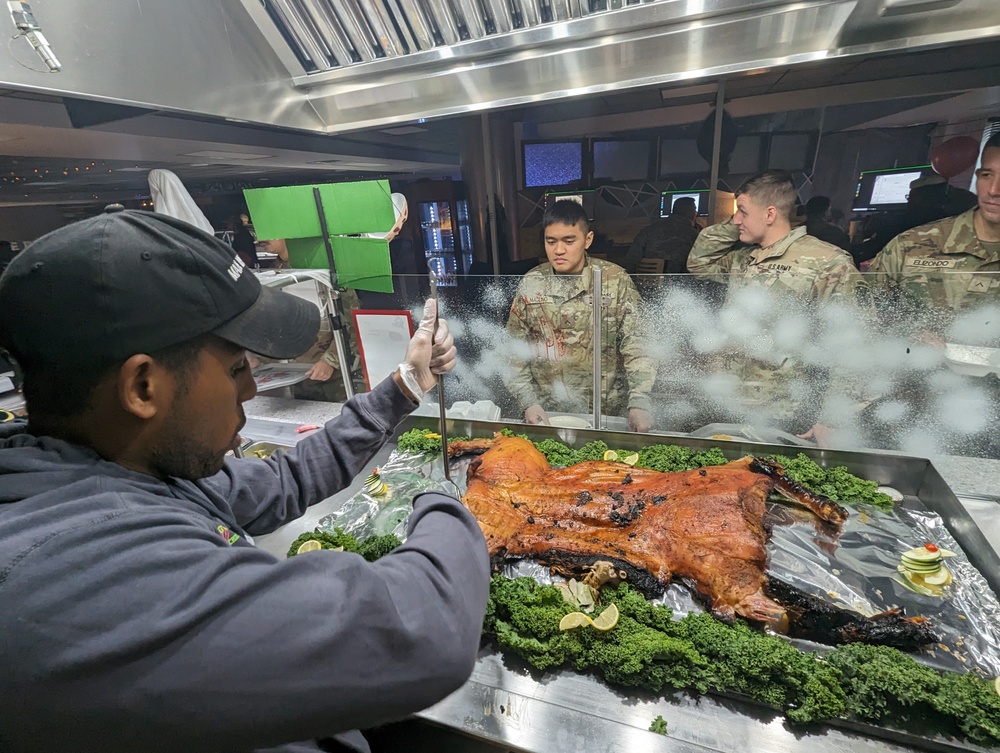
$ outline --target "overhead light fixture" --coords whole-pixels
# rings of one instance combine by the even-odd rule
[[[714,95],[718,92],[718,85],[714,83],[705,84],[685,87],[671,88],[665,88],[660,90],[660,95],[662,100],[686,98],[699,96]]]
[[[20,33],[14,37],[21,36],[27,39],[46,65],[50,72],[55,73],[61,71],[61,64],[52,51],[35,18],[28,2],[21,0],[8,0],[7,6],[15,26]]]
[[[412,125],[408,125],[386,129],[382,129],[382,132],[386,134],[399,136],[425,132],[427,132],[428,129]]]
[[[195,157],[211,159],[242,161],[246,161],[271,158],[273,155],[210,150],[204,150],[178,155],[184,157]]]

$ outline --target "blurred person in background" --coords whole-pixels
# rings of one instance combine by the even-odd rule
[[[214,234],[214,227],[195,202],[178,176],[171,171],[163,169],[153,169],[148,176],[148,182],[155,212],[182,220],[194,226],[207,233]]]
[[[506,329],[529,350],[526,356],[512,356],[514,374],[507,384],[528,424],[549,424],[548,412],[593,413],[593,297],[591,268],[603,269],[602,298],[604,326],[602,330],[602,411],[607,415],[625,415],[632,431],[646,432],[652,427],[650,391],[657,375],[652,360],[645,355],[639,332],[640,296],[625,269],[606,261],[592,258],[586,254],[594,235],[584,208],[572,200],[558,200],[546,208],[543,217],[543,241],[548,261],[525,274],[516,291]]]
[[[631,272],[635,271],[641,258],[664,259],[664,274],[687,273],[686,262],[691,249],[701,229],[697,222],[697,206],[694,198],[682,196],[674,200],[670,214],[664,218],[658,218],[638,233],[630,247],[624,260],[625,268]]]
[[[232,245],[237,254],[249,268],[255,269],[260,266],[257,254],[256,240],[249,223],[249,217],[245,213],[231,218],[227,224],[233,234]]]
[[[292,396],[297,399],[339,402],[347,398],[342,378],[333,379],[335,373],[340,373],[340,364],[329,316],[323,315],[321,319],[317,340],[308,350],[293,360],[297,363],[311,364],[311,368],[306,372],[306,379],[292,386]],[[353,373],[359,352],[351,311],[362,308],[356,290],[339,287],[338,291],[345,343],[349,353],[349,367]],[[261,240],[263,250],[276,254],[281,263],[280,269],[289,269],[289,255],[285,239]],[[272,361],[254,354],[252,368]],[[320,307],[325,312],[325,296],[320,296]],[[325,284],[305,282],[300,284]]]
[[[969,191],[949,185],[945,178],[935,173],[919,177],[910,183],[906,207],[900,211],[889,212],[873,215],[867,218],[864,241],[853,246],[852,255],[858,265],[871,260],[896,236],[910,229],[947,217],[953,217],[977,207],[977,196]]]
[[[805,203],[806,230],[807,234],[840,248],[849,253],[851,249],[850,239],[846,231],[842,228],[830,221],[831,211],[831,202],[828,196],[814,196]]]

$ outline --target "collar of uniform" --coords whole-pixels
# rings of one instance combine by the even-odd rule
[[[550,294],[556,292],[564,295],[567,300],[581,294],[590,293],[592,286],[592,278],[591,271],[594,266],[601,266],[598,260],[594,260],[587,254],[584,269],[578,274],[557,274],[552,267],[551,263],[546,263],[539,271],[547,277],[551,278]],[[557,289],[552,288],[557,285]]]
[[[970,254],[982,259],[991,259],[996,256],[987,250],[979,240],[975,230],[974,218],[977,208],[973,208],[955,217],[948,237],[940,250],[944,254]],[[962,233],[969,233],[976,243],[970,244],[961,242],[960,238]]]
[[[777,241],[768,247],[757,247],[750,254],[753,264],[758,264],[766,260],[782,256],[787,251],[791,244],[806,234],[806,228],[804,225],[794,229]]]

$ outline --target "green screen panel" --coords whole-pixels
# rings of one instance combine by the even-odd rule
[[[330,236],[389,231],[395,223],[388,180],[332,184],[246,189],[244,194],[257,237],[262,240],[274,239],[309,238],[321,236],[321,230],[313,189],[319,187]]]

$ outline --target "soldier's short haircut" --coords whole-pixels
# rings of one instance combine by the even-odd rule
[[[735,196],[747,195],[757,204],[764,207],[773,206],[787,219],[791,220],[795,211],[798,197],[791,174],[783,170],[768,170],[758,174],[744,182],[736,192]]]
[[[590,231],[590,223],[586,212],[581,204],[569,199],[562,199],[552,203],[544,210],[542,222],[543,231],[551,225],[558,223],[574,226],[578,224],[582,225],[584,236]]]
[[[996,131],[998,132],[993,133],[989,139],[988,139],[983,148],[983,153],[988,148],[996,148],[1000,149],[1000,131]]]

